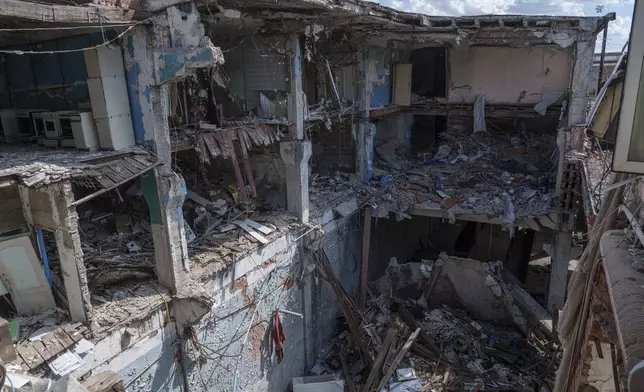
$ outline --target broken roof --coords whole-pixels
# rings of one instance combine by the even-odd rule
[[[0,146],[0,187],[19,183],[26,186],[35,187],[67,180],[73,180],[78,181],[79,185],[94,189],[111,189],[149,170],[157,165],[157,159],[150,153],[141,149],[134,149],[118,153],[107,151],[91,152],[74,149],[51,149],[33,145],[5,144]]]
[[[322,0],[289,0],[277,2],[270,0],[222,0],[217,3],[222,7],[236,9],[255,18],[264,20],[266,29],[271,31],[271,21],[275,22],[275,31],[289,29],[297,29],[303,25],[317,23],[350,26],[352,31],[360,31],[374,35],[389,33],[403,34],[407,39],[430,33],[442,35],[456,34],[462,38],[467,38],[470,33],[476,32],[479,40],[486,37],[478,37],[482,33],[490,33],[489,39],[510,36],[520,33],[531,32],[535,41],[560,44],[559,40],[563,39],[561,33],[568,33],[570,39],[574,41],[580,38],[576,33],[590,33],[595,34],[604,27],[607,22],[616,19],[613,13],[598,17],[528,15],[489,15],[453,17],[449,16],[434,16],[400,11],[374,3],[357,0],[346,1]],[[377,32],[372,29],[375,25],[379,26]]]

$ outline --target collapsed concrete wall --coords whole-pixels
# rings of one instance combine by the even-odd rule
[[[324,224],[325,234],[312,242],[312,237],[294,233],[282,237],[224,269],[214,270],[212,264],[194,272],[199,284],[215,302],[210,312],[193,328],[194,334],[188,330],[177,332],[177,323],[166,314],[166,305],[177,318],[174,306],[186,306],[174,301],[165,304],[159,294],[156,310],[137,322],[116,330],[99,342],[82,367],[73,373],[76,378],[111,369],[122,376],[126,390],[149,391],[195,391],[232,390],[236,375],[238,390],[285,391],[292,378],[306,374],[313,364],[319,351],[332,337],[338,323],[339,307],[332,290],[311,265],[315,264],[310,249],[323,248],[344,288],[352,295],[357,291],[360,259],[360,232],[355,216]],[[281,321],[285,335],[283,360],[278,363],[273,352],[270,327],[277,308],[301,314],[303,318],[280,312]],[[249,336],[244,344],[247,330]]]

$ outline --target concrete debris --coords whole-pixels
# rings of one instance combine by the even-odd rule
[[[538,135],[523,133],[510,139],[505,133],[493,128],[474,137],[463,129],[453,127],[440,134],[442,141],[433,154],[423,154],[419,162],[410,161],[405,155],[390,149],[390,156],[376,160],[373,179],[369,185],[356,187],[359,202],[369,204],[376,209],[397,213],[410,213],[414,208],[431,212],[436,211],[435,216],[477,215],[500,219],[511,231],[517,219],[545,216],[550,211],[553,202],[552,193],[554,189],[556,159],[554,137],[543,133]],[[382,186],[383,179],[387,179],[386,186]],[[392,160],[397,162],[394,168],[391,164]],[[512,153],[507,152],[512,147]]]
[[[316,374],[335,374],[344,370],[341,366],[342,358],[347,358],[348,363],[357,362],[364,350],[368,352],[367,362],[373,363],[373,368],[344,371],[362,391],[380,390],[375,385],[388,386],[390,391],[440,391],[499,390],[536,392],[543,379],[551,381],[554,377],[554,369],[548,364],[551,353],[547,343],[531,332],[519,309],[514,305],[512,293],[502,278],[502,264],[450,257],[443,253],[436,262],[427,259],[420,263],[400,263],[393,257],[384,276],[370,286],[370,298],[365,311],[359,311],[350,298],[342,295],[338,299],[344,308],[353,309],[354,322],[358,324],[363,343],[358,342],[351,326],[334,337],[320,353],[314,367]],[[476,317],[486,315],[489,309],[475,309],[486,304],[485,296],[498,298],[507,317]],[[417,305],[417,292],[429,297],[452,298],[451,302],[443,301],[439,305],[430,300],[428,309]],[[435,290],[426,290],[434,274],[442,274],[443,278],[452,279],[452,283],[437,286]],[[461,296],[456,286],[460,281],[469,288],[478,301],[471,301]],[[328,267],[322,263],[326,278],[333,287],[337,284]],[[379,369],[390,369],[393,364],[393,370],[380,373]],[[451,291],[446,295],[439,293],[445,290]],[[475,282],[473,276],[478,276],[479,284]],[[405,355],[406,346],[411,350]]]
[[[117,154],[109,151],[89,152],[76,149],[53,149],[31,144],[1,144],[0,149],[0,177],[16,177],[21,184],[30,187],[38,187],[67,180],[73,180],[78,181],[82,184],[94,183],[96,173],[91,170],[103,167],[99,164],[91,162],[99,158],[104,159],[112,156],[116,157],[128,152],[147,156],[148,154],[145,150],[137,148],[121,151]],[[83,182],[84,179],[90,179],[90,182]]]
[[[212,309],[214,301],[207,294],[203,288],[195,285],[183,289],[172,297],[172,310],[175,320],[181,328],[189,326],[197,325],[202,318]]]
[[[193,230],[195,237],[188,246],[191,262],[203,265],[210,263],[215,264],[215,270],[226,267],[258,247],[282,235],[290,230],[295,230],[305,227],[285,211],[272,208],[255,200],[241,205],[234,200],[238,189],[230,184],[235,184],[235,178],[231,175],[219,179],[205,178],[198,172],[184,169],[183,174],[188,184],[197,184],[189,193],[189,197],[183,205],[184,220]],[[202,195],[208,195],[212,201],[205,199]]]

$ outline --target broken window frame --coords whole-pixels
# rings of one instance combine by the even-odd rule
[[[644,99],[639,99],[644,92],[642,90],[644,83],[643,75],[644,55],[644,33],[644,5],[636,3],[633,15],[632,31],[630,37],[625,81],[622,95],[622,100],[613,161],[613,171],[644,174],[644,159],[636,160],[631,157],[631,147],[635,141],[634,138],[644,138],[644,129],[634,129],[636,125],[636,115],[644,116]]]

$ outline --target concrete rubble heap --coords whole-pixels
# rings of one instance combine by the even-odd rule
[[[450,257],[443,253],[437,261],[425,260],[421,263],[398,264],[393,257],[384,276],[372,283],[367,308],[361,311],[344,293],[323,255],[318,257],[318,267],[325,272],[324,278],[339,291],[345,318],[341,331],[319,353],[310,372],[318,376],[340,374],[351,391],[381,390],[385,386],[392,391],[462,390],[537,391],[547,389],[547,382],[552,382],[559,357],[536,324],[529,323],[517,305],[512,293],[514,286],[503,281],[503,267],[498,263],[483,263],[475,260]]]

